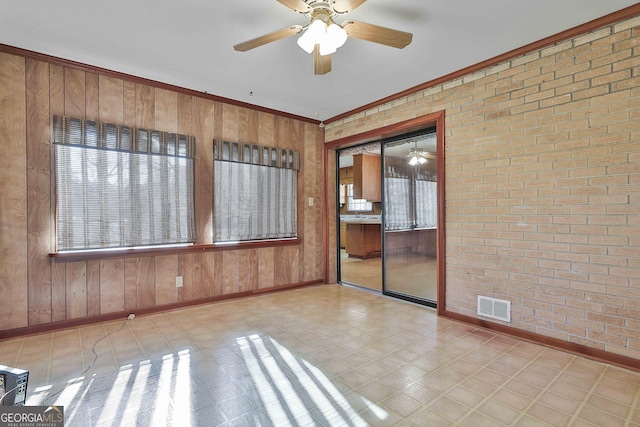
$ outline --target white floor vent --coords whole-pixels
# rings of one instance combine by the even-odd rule
[[[487,297],[478,295],[477,312],[478,315],[495,319],[501,320],[506,322],[510,322],[510,301]]]

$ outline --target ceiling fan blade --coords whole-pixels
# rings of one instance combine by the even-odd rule
[[[305,14],[310,12],[312,10],[311,9],[308,4],[301,0],[277,0],[278,2],[291,9],[294,11]]]
[[[298,34],[304,28],[300,25],[294,25],[280,30],[278,30],[273,32],[241,43],[234,46],[234,50],[243,52],[254,48]]]
[[[367,1],[365,0],[334,0],[334,9],[336,13],[341,14],[351,12],[357,8],[361,5]]]
[[[370,24],[361,22],[351,21],[352,20],[344,22],[343,27],[344,29],[350,37],[377,43],[401,49],[405,47],[411,43],[413,35],[410,33]]]
[[[319,45],[316,43],[313,54],[314,58],[314,75],[322,75],[327,73],[331,71],[331,67],[332,63],[331,59],[331,55],[320,55]]]

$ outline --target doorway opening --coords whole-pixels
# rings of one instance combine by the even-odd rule
[[[431,306],[436,307],[438,294],[438,182],[437,141],[435,128],[384,140],[382,144],[383,231],[383,290],[385,294]]]
[[[439,275],[443,261],[438,259],[443,247],[439,225],[444,220],[439,217],[443,209],[439,204],[443,198],[438,187],[438,178],[444,175],[439,169],[439,144],[435,127],[360,145],[337,150],[338,240],[338,282],[367,288],[384,294],[429,306],[436,307],[441,283]]]
[[[382,293],[382,241],[381,234],[382,214],[381,171],[381,142],[375,142],[337,151],[338,179],[337,178],[339,237],[339,281],[346,284],[361,286]]]

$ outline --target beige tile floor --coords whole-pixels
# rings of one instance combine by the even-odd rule
[[[387,290],[414,297],[435,301],[437,300],[437,259],[426,256],[407,254],[398,254],[386,257]],[[382,257],[364,259],[349,257],[345,251],[341,249],[341,281],[382,292]]]
[[[0,363],[30,370],[28,404],[64,404],[67,426],[289,426],[452,426],[640,426],[640,374],[438,317],[433,310],[352,288],[335,285],[324,285],[193,307],[185,309],[26,337],[0,341]]]

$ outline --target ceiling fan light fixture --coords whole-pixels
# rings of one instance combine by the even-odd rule
[[[281,4],[293,11],[305,16],[309,20],[307,25],[296,24],[232,46],[236,51],[245,52],[255,48],[293,36],[298,35],[297,43],[307,54],[313,54],[314,75],[322,75],[331,71],[331,55],[344,45],[348,38],[353,38],[401,49],[411,43],[413,35],[406,32],[367,23],[350,20],[340,23],[334,21],[334,17],[343,16],[364,4],[368,0],[276,0]]]
[[[421,165],[426,163],[430,157],[434,157],[429,153],[421,149],[413,148],[409,153],[407,157],[409,157],[409,162],[408,162],[410,166],[415,166],[419,164]]]
[[[316,44],[320,46],[320,56],[329,55],[333,53],[346,42],[348,36],[346,32],[341,26],[330,20],[328,25],[323,19],[318,18],[313,20],[303,34],[298,38],[297,43],[304,51],[310,54],[313,53]]]
[[[297,43],[304,51],[310,54],[313,52],[315,45],[320,43],[325,37],[326,31],[326,24],[322,20],[314,19],[302,35],[298,38]]]
[[[347,40],[348,36],[347,32],[339,25],[334,22],[327,26],[326,39],[337,49],[343,46]]]
[[[320,48],[320,54],[321,56],[330,55],[336,52],[336,50],[334,46],[328,43],[321,43],[323,44],[319,44]]]

